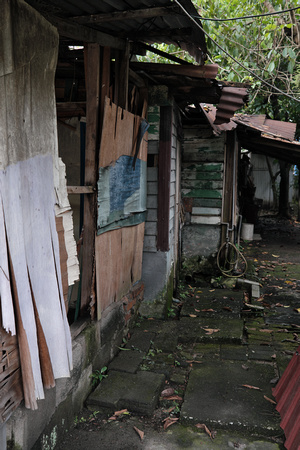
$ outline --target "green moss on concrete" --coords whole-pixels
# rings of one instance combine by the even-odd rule
[[[86,348],[86,350],[85,357],[86,355],[84,367],[87,367],[93,360],[95,356],[99,350],[99,342],[97,342],[96,328],[94,324],[92,324],[86,328],[83,332],[85,340]]]
[[[147,300],[149,301],[144,300],[141,304],[139,310],[139,314],[144,317],[151,317],[160,319],[164,319],[168,318],[169,312],[171,309],[174,290],[174,266],[172,266],[168,281],[166,285],[162,291],[158,293],[155,299]]]

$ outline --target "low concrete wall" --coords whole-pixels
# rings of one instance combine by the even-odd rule
[[[6,424],[7,432],[7,445],[10,450],[54,450],[56,445],[62,437],[74,424],[74,419],[84,405],[85,400],[92,390],[91,376],[94,371],[106,366],[119,350],[122,340],[135,318],[141,301],[143,297],[144,286],[141,282],[136,284],[128,294],[119,302],[112,305],[104,312],[100,321],[91,323],[81,322],[70,326],[73,338],[73,370],[70,378],[56,379],[56,387],[45,392],[45,400],[38,401],[38,410],[33,411],[21,406],[15,411]]]

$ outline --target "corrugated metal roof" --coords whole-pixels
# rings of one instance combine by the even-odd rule
[[[217,108],[216,117],[214,123],[215,125],[219,125],[225,123],[229,123],[234,113],[244,105],[245,99],[247,96],[247,88],[239,88],[223,86],[222,90],[222,94],[219,102]]]
[[[199,63],[203,64],[206,58],[206,46],[204,34],[188,16],[184,13],[180,7],[171,0],[88,0],[27,0],[28,3],[42,14],[59,28],[60,35],[70,37],[74,34],[73,38],[76,39],[76,25],[81,32],[82,37],[84,29],[93,30],[104,33],[113,39],[128,40],[134,42],[161,43],[174,44],[189,52]],[[188,13],[197,16],[197,11],[190,0],[179,0]]]
[[[201,103],[200,105],[201,107],[215,134],[219,135],[224,131],[230,131],[236,128],[238,124],[231,120],[228,122],[222,124],[216,125],[215,122],[217,108],[212,105],[208,104]]]
[[[251,115],[237,114],[234,118],[235,122],[257,130],[261,131],[266,134],[283,138],[292,141],[294,141],[296,129],[296,123],[287,122],[275,120],[267,119],[265,115]]]
[[[299,450],[300,446],[300,346],[299,346],[273,392],[274,397],[278,403],[276,409],[280,413],[282,421],[280,425],[284,431],[286,437],[285,446],[288,450]]]

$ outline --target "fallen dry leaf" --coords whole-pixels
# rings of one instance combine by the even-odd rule
[[[271,403],[276,405],[277,403],[275,401],[264,395],[264,398]]]
[[[201,424],[199,423],[195,425],[196,427],[196,428],[200,429],[204,429],[204,430],[212,440],[215,436],[216,435],[212,433],[205,424]]]
[[[174,394],[175,391],[174,388],[170,387],[165,389],[161,392],[161,396],[163,397],[167,397]]]
[[[166,400],[170,400],[181,401],[183,400],[182,397],[181,397],[177,395],[171,395],[163,398]]]
[[[220,329],[219,329],[203,328],[206,333],[206,335],[210,335],[216,332],[220,331]]]
[[[300,308],[294,308],[294,311],[298,313],[300,313]]]
[[[164,424],[164,430],[168,429],[167,428],[175,423],[179,420],[179,418],[175,418],[167,417],[167,418],[163,420]]]
[[[245,370],[249,370],[249,367],[246,365],[242,365],[242,368]]]
[[[189,317],[194,318],[198,317],[196,316],[198,315],[190,314],[189,313]]]
[[[128,410],[126,409],[121,409],[123,410],[116,411],[114,412],[114,416],[117,417],[124,414],[128,414]]]
[[[280,255],[271,254],[273,255],[271,256],[278,258]]]
[[[205,312],[215,312],[215,310],[210,308],[211,309],[203,309],[200,311]]]
[[[138,429],[137,427],[133,426],[134,429],[139,436],[142,441],[144,437],[144,432]]]
[[[223,308],[224,310],[232,312],[232,309],[230,307],[224,306]]]
[[[241,386],[245,387],[249,389],[260,390],[262,390],[260,388],[255,386],[245,384]]]
[[[261,329],[258,331],[265,333],[271,333],[274,331],[271,329]]]

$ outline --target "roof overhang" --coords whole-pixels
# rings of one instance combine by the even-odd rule
[[[196,9],[190,0],[178,0],[185,10],[172,0],[132,0],[128,3],[121,0],[103,0],[99,1],[71,0],[67,1],[49,0],[26,0],[29,4],[43,15],[50,22],[57,27],[61,37],[71,41],[82,42],[95,42],[103,46],[107,46],[118,49],[125,49],[127,41],[133,44],[144,43],[163,43],[178,46],[187,51],[200,64],[205,63],[207,50],[204,33],[197,25],[185,12],[201,21]]]

